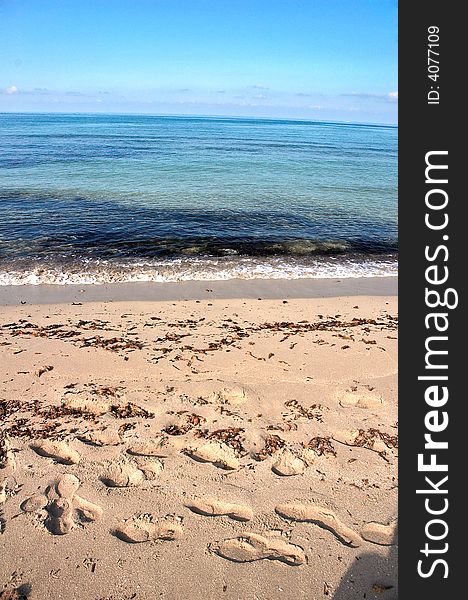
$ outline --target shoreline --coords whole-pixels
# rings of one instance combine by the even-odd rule
[[[360,296],[398,296],[398,277],[383,277],[332,279],[258,279],[248,280],[236,279],[217,281],[198,280],[175,282],[138,282],[103,284],[67,285],[40,284],[36,285],[0,286],[0,306],[9,306],[21,304],[56,304],[92,302],[145,301],[164,301],[222,299],[297,299]]]

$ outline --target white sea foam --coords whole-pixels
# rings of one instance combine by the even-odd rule
[[[382,260],[358,260],[339,258],[332,258],[304,261],[279,258],[261,259],[248,257],[238,258],[224,257],[220,259],[196,258],[165,261],[137,262],[116,264],[104,261],[96,261],[63,266],[38,266],[30,268],[16,268],[0,271],[0,285],[26,285],[53,284],[57,285],[78,284],[99,284],[133,282],[171,282],[197,280],[211,281],[235,279],[279,279],[384,277],[397,275],[398,264],[394,259]]]

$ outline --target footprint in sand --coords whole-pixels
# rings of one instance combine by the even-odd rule
[[[138,459],[137,462],[138,468],[144,473],[146,480],[153,480],[157,478],[161,473],[164,469],[164,463],[160,460],[156,460]]]
[[[381,407],[383,403],[382,397],[374,391],[366,389],[359,390],[354,387],[343,392],[337,392],[337,399],[340,405],[344,407],[354,407],[366,409],[377,408]]]
[[[120,461],[110,464],[105,474],[101,477],[101,481],[109,487],[136,487],[141,485],[144,481],[156,479],[163,469],[163,463],[158,460],[154,461],[145,461],[138,463]]]
[[[116,446],[122,444],[122,439],[118,432],[114,430],[104,430],[100,431],[91,431],[86,433],[79,437],[80,441],[89,444],[96,446]]]
[[[240,468],[240,462],[231,448],[225,444],[215,441],[210,441],[194,449],[187,449],[183,452],[193,459],[202,462],[210,463],[220,468],[228,470],[234,470]]]
[[[185,506],[191,510],[191,511],[204,516],[227,516],[232,519],[240,521],[248,521],[253,519],[253,512],[251,508],[247,506],[239,504],[233,504],[227,503],[214,499],[208,499],[206,500],[194,500],[186,503]]]
[[[96,398],[81,398],[74,396],[64,400],[63,404],[68,410],[75,411],[78,413],[90,414],[96,416],[101,416],[109,412],[111,408],[111,402]]]
[[[60,478],[46,489],[45,494],[37,494],[25,500],[21,505],[21,509],[26,513],[45,512],[45,525],[50,532],[57,535],[63,535],[68,533],[77,526],[89,522],[96,521],[104,513],[101,507],[86,500],[76,494],[80,484],[78,478],[70,474],[66,474]]]
[[[306,462],[289,449],[286,449],[282,451],[272,467],[272,471],[276,474],[282,476],[292,476],[302,474],[305,470],[306,466]]]
[[[312,466],[316,461],[317,457],[317,453],[311,448],[304,448],[301,454],[301,459],[305,464],[306,468]]]
[[[68,465],[77,464],[80,460],[80,454],[76,451],[70,448],[67,443],[62,441],[43,440],[39,440],[29,445],[35,452],[41,456],[51,458],[56,462]]]
[[[361,531],[361,534],[364,539],[372,543],[380,545],[388,546],[397,544],[398,528],[397,522],[396,521],[388,525],[375,522],[370,522],[364,525]]]
[[[376,429],[371,429],[366,431],[362,429],[356,429],[352,430],[335,432],[333,435],[334,440],[348,446],[361,447],[375,452],[382,455],[386,455],[389,450],[394,450],[398,444],[398,440],[396,436],[391,436]]]
[[[128,447],[127,452],[132,455],[141,456],[147,456],[164,457],[168,454],[163,450],[167,443],[167,436],[159,436],[159,437],[146,441],[139,441],[135,442]]]
[[[304,551],[300,546],[294,545],[279,538],[271,538],[252,533],[233,538],[227,539],[218,544],[214,544],[209,547],[211,551],[226,559],[236,562],[251,562],[264,559],[273,560],[277,560],[291,566],[298,566],[306,563],[306,557]]]
[[[224,404],[237,405],[244,403],[247,399],[247,395],[244,389],[240,387],[235,387],[231,388],[224,388],[213,394],[210,399],[211,402]]]
[[[119,539],[129,543],[139,543],[160,540],[174,540],[180,538],[183,532],[180,518],[168,517],[157,520],[150,514],[134,516],[126,521],[113,532]]]
[[[6,501],[6,491],[7,481],[14,471],[16,467],[16,464],[12,450],[8,439],[0,431],[0,505]]]
[[[302,522],[310,522],[330,531],[344,544],[353,547],[357,547],[361,545],[362,539],[360,535],[346,525],[330,510],[326,508],[312,504],[301,504],[289,503],[276,506],[275,509],[276,513],[283,518],[290,520]]]

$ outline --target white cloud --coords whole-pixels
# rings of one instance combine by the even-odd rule
[[[11,85],[13,86],[10,86],[5,89],[5,93],[9,95],[10,95],[14,94],[18,92],[18,88],[15,85]]]

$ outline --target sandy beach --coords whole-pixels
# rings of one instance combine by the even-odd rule
[[[216,282],[189,282],[185,284],[123,284],[115,286],[3,286],[0,291],[1,400],[0,539],[0,598],[103,600],[198,599],[257,600],[296,599],[395,599],[397,579],[397,283],[394,277],[376,279]]]

